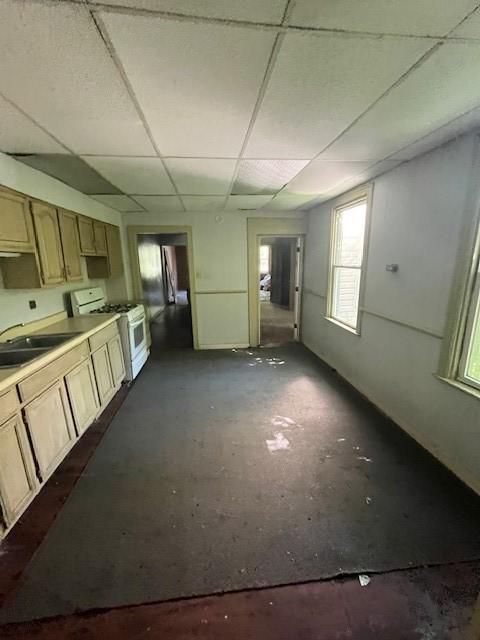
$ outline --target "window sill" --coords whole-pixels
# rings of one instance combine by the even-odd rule
[[[459,380],[447,378],[436,374],[434,374],[437,379],[450,385],[480,400],[480,390]]]
[[[324,319],[333,324],[356,336],[360,336],[360,331],[349,326],[329,316],[324,315]]]

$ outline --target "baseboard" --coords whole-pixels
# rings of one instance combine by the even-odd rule
[[[352,382],[350,378],[340,369],[312,347],[303,341],[304,346],[318,358],[324,362],[333,369],[345,380],[358,391],[382,413],[385,415],[404,431],[424,449],[445,467],[463,483],[480,496],[480,481],[469,473],[464,471],[459,472],[448,458],[448,457],[436,450],[434,443],[427,438],[408,423],[384,407],[380,401],[360,385]]]
[[[234,349],[242,349],[249,348],[249,344],[247,341],[246,343],[242,343],[220,344],[200,344],[198,348],[201,350],[211,350]]]

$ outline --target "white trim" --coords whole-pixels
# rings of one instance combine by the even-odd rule
[[[333,201],[332,205],[330,227],[330,242],[328,260],[327,307],[325,318],[343,328],[357,335],[361,335],[362,308],[365,295],[366,274],[370,233],[370,223],[372,207],[373,191],[373,182],[360,186],[342,195]],[[335,255],[336,223],[337,215],[339,211],[349,208],[365,200],[366,206],[363,249],[361,265],[357,267],[350,267],[361,271],[359,288],[357,318],[355,326],[348,325],[332,315],[333,280],[334,274],[334,269],[339,267],[332,261]]]

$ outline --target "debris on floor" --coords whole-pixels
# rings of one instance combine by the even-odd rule
[[[359,581],[361,586],[363,587],[367,586],[370,582],[370,578],[366,575],[364,574],[362,574],[358,576]]]
[[[274,434],[274,440],[266,440],[267,447],[271,454],[272,452],[279,450],[284,450],[290,448],[290,443],[288,439],[280,432]]]
[[[364,456],[357,456],[357,458],[358,460],[362,460],[368,462],[372,462],[372,459]]]

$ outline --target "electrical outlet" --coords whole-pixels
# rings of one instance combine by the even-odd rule
[[[35,300],[31,300],[30,299],[29,304],[30,309],[35,309],[37,306],[37,304]]]

